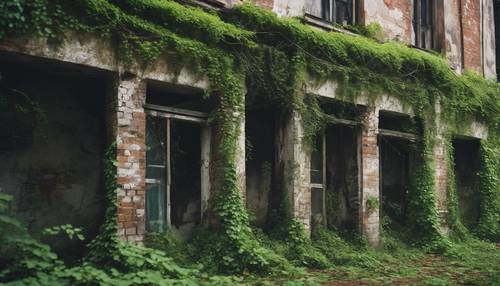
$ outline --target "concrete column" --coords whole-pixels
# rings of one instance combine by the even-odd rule
[[[362,213],[362,233],[367,237],[370,244],[375,247],[379,246],[380,236],[379,206],[373,209],[368,209],[366,202],[370,199],[375,199],[380,202],[380,194],[379,190],[380,180],[380,170],[379,172],[380,163],[378,143],[378,110],[375,108],[369,108],[365,114],[364,119],[364,127],[362,131],[361,147],[362,165],[361,169],[362,177],[361,203]]]
[[[297,111],[291,114],[283,115],[280,120],[278,158],[278,165],[283,173],[282,182],[282,186],[286,193],[292,209],[294,217],[304,224],[306,230],[310,230],[311,204],[311,192],[309,184],[310,180],[310,156],[303,143],[304,132],[301,117]]]
[[[451,151],[446,149],[445,139],[444,137],[445,127],[441,119],[441,105],[437,101],[435,105],[436,117],[436,130],[435,143],[433,151],[435,168],[435,181],[436,199],[438,215],[438,218],[441,230],[444,234],[448,233],[447,217],[448,213],[447,200],[448,199],[447,192],[448,175],[447,172],[447,152]]]
[[[120,188],[117,195],[118,209],[117,219],[118,233],[119,237],[126,240],[140,242],[143,240],[145,229],[145,166],[146,148],[145,131],[146,127],[145,122],[145,115],[143,107],[145,100],[146,86],[144,81],[137,77],[131,75],[126,78],[122,77],[116,82],[117,106],[117,124],[116,131],[117,153],[117,181]]]
[[[245,112],[241,110],[242,114],[242,117],[239,128],[240,130],[239,135],[237,139],[237,151],[235,161],[236,159],[236,165],[238,177],[238,181],[239,187],[243,198],[246,202],[246,177],[245,144],[246,143],[245,136]]]
[[[482,37],[483,63],[483,72],[485,77],[489,79],[496,79],[496,67],[498,63],[496,63],[496,45],[500,45],[500,43],[495,43],[495,32],[494,9],[494,1],[482,0]]]

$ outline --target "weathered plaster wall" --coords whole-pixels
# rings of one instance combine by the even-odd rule
[[[294,215],[299,221],[303,223],[306,229],[310,230],[311,214],[311,202],[310,175],[310,154],[303,142],[303,126],[301,122],[300,116],[296,111],[295,113],[282,115],[279,121],[278,150],[278,155],[277,172],[281,172],[283,175],[279,183],[282,189],[286,191],[285,198],[289,200],[290,206],[292,207]]]
[[[274,12],[280,16],[286,17],[303,16],[305,11],[305,6],[307,2],[307,0],[274,0],[273,9]]]
[[[364,14],[364,21],[366,24],[375,23],[379,23],[382,27],[386,35],[386,38],[392,40],[399,40],[408,43],[412,43],[412,0],[364,0],[364,10],[362,14]]]
[[[1,78],[0,83],[1,88],[15,89],[39,103],[46,115],[47,123],[42,125],[38,120],[38,127],[31,130],[30,134],[22,133],[29,138],[21,138],[24,143],[11,146],[0,145],[4,147],[0,152],[0,191],[14,195],[14,211],[26,224],[31,232],[39,232],[44,228],[64,224],[71,224],[77,227],[82,227],[87,238],[91,239],[96,235],[98,227],[103,220],[104,196],[102,160],[105,147],[105,104],[106,80],[99,77],[89,77],[70,69],[59,70],[47,65],[39,65],[1,62],[0,67]],[[80,255],[84,248],[82,241],[52,240],[56,250],[66,258]],[[6,135],[6,129],[15,132],[21,130],[22,119],[6,112],[0,115],[1,134]]]
[[[462,69],[462,46],[461,27],[460,10],[461,12],[460,4],[460,0],[448,0],[443,7],[444,11],[444,38],[445,43],[444,47],[449,66],[455,71],[460,73]]]
[[[482,42],[483,50],[483,68],[485,78],[496,79],[496,54],[495,31],[494,10],[494,6],[493,1],[489,1],[483,0],[482,15],[483,15],[482,19],[483,29],[482,34],[483,38]]]

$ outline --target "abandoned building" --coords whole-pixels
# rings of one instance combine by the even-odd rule
[[[32,230],[64,223],[83,227],[87,235],[94,236],[104,217],[102,159],[110,143],[116,142],[117,183],[121,186],[116,196],[118,235],[125,240],[141,242],[147,232],[160,232],[170,227],[179,238],[187,238],[196,227],[208,219],[207,212],[217,187],[213,172],[220,143],[218,125],[213,124],[213,115],[218,103],[205,93],[211,87],[206,75],[194,74],[188,68],[175,69],[168,53],[145,68],[120,62],[112,42],[96,35],[68,31],[57,45],[41,38],[10,35],[0,40],[0,88],[3,94],[29,105],[30,117],[22,116],[15,109],[0,113],[3,140],[0,140],[0,191],[15,195],[15,210]],[[234,158],[239,186],[254,225],[264,227],[284,197],[289,199],[294,216],[310,231],[317,224],[327,224],[340,230],[362,232],[375,247],[379,242],[382,217],[389,216],[393,225],[401,224],[410,200],[407,194],[418,162],[414,147],[423,135],[421,119],[416,110],[388,92],[373,98],[363,95],[349,101],[338,95],[340,87],[335,80],[318,81],[311,79],[302,89],[303,95],[312,94],[318,98],[320,110],[334,118],[315,135],[313,146],[305,146],[302,139],[305,135],[300,112],[282,113],[275,104],[264,108],[247,102],[235,141],[236,149]],[[423,53],[441,53],[457,75],[469,69],[488,79],[496,78],[499,73],[500,50],[494,43],[500,43],[500,0],[253,0],[255,5],[274,12],[280,17],[301,17],[303,22],[318,30],[355,35],[343,27],[347,25],[378,23],[382,29],[383,40],[401,42]],[[442,232],[447,232],[447,152],[452,152],[460,213],[467,227],[473,227],[478,217],[478,155],[480,141],[488,138],[488,125],[478,120],[470,120],[469,128],[452,134],[451,146],[445,143],[446,123],[437,119],[435,143],[433,151],[437,207]],[[230,9],[240,2],[232,0],[180,1],[185,5],[219,10]],[[436,102],[435,111],[440,114],[440,103]]]

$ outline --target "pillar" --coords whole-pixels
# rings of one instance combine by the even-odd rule
[[[361,184],[362,189],[361,192],[362,232],[367,238],[369,242],[372,246],[377,247],[380,241],[380,220],[379,216],[380,196],[379,188],[380,184],[380,163],[378,143],[378,109],[371,107],[369,107],[364,116],[364,126],[362,133],[361,144],[362,142],[361,151],[362,160],[361,173],[362,177]],[[379,202],[377,207],[373,209],[369,209],[367,206],[367,201],[376,199]]]

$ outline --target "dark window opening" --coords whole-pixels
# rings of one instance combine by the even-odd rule
[[[405,223],[407,212],[408,202],[407,198],[408,194],[411,190],[413,169],[419,164],[416,151],[416,146],[415,142],[419,140],[419,135],[422,134],[422,124],[420,119],[404,114],[381,110],[379,113],[379,140],[380,162],[379,173],[380,171],[380,205],[382,224],[383,226],[393,230],[401,229]]]
[[[205,142],[210,140],[210,136],[207,136],[206,114],[198,111],[194,111],[185,107],[191,108],[202,107],[201,96],[186,93],[166,92],[156,89],[153,84],[148,89],[145,108],[147,113],[146,126],[146,225],[148,232],[163,232],[168,226],[181,239],[189,238],[195,226],[200,223],[202,215],[202,193],[207,184],[207,167],[209,147]]]
[[[356,232],[359,228],[359,199],[360,185],[359,181],[360,153],[360,129],[359,118],[362,112],[356,105],[334,100],[322,100],[320,104],[324,113],[331,116],[331,123],[316,136],[315,145],[311,153],[311,167],[310,171],[311,181],[311,218],[313,227],[320,224],[326,225],[330,228],[339,230],[348,233]]]
[[[246,160],[246,200],[248,209],[254,213],[254,224],[261,227],[265,225],[268,221],[268,212],[274,207],[280,206],[271,206],[274,202],[278,200],[274,185],[275,173],[274,169],[276,159],[275,148],[275,125],[276,117],[272,111],[257,111],[247,110],[245,116],[246,148],[245,152]]]
[[[146,103],[156,105],[195,111],[202,112],[209,112],[212,107],[212,103],[210,99],[203,96],[203,92],[198,89],[187,87],[181,87],[161,82],[151,81],[148,82]],[[168,89],[168,93],[164,92]]]
[[[106,147],[106,127],[107,86],[110,82],[111,76],[105,72],[70,64],[58,64],[54,61],[44,60],[6,53],[0,55],[0,111],[0,129],[1,135],[0,146],[0,192],[4,192],[13,196],[12,209],[17,218],[24,222],[30,233],[39,234],[44,228],[67,224],[82,228],[86,241],[70,240],[66,236],[60,235],[47,237],[43,239],[66,263],[76,263],[86,252],[86,244],[96,236],[104,216],[104,199],[103,170],[102,161]],[[33,116],[37,112],[42,113],[41,117]]]
[[[334,125],[328,127],[325,132],[326,136],[326,186],[327,184],[326,201],[328,206],[327,211],[327,222],[329,226],[344,231],[354,232],[358,230],[359,224],[359,194],[360,190],[359,185],[359,139],[360,129],[356,127],[344,125]]]
[[[383,226],[393,230],[400,229],[404,226],[407,215],[408,202],[407,198],[411,187],[411,174],[413,173],[414,163],[416,161],[414,145],[405,139],[383,136],[379,136],[380,162],[380,198],[381,218]]]
[[[415,134],[419,134],[421,127],[421,122],[417,118],[408,116],[404,114],[387,111],[380,111],[379,116],[379,129],[388,130],[404,133]]]
[[[347,25],[354,24],[356,21],[355,17],[356,5],[356,1],[352,0],[309,0],[307,7],[307,13],[310,15],[323,20],[343,25]]]
[[[420,48],[427,49],[435,49],[435,44],[433,40],[434,36],[435,24],[435,4],[433,0],[413,0],[413,21],[414,43],[415,46]]]
[[[462,139],[455,138],[452,142],[454,151],[454,164],[456,188],[458,197],[458,210],[461,221],[468,229],[473,229],[477,223],[479,216],[480,203],[479,192],[479,177],[478,172],[480,167],[479,158],[479,150],[480,140]]]
[[[494,3],[494,11],[495,31],[495,37],[496,57],[496,61],[497,79],[500,83],[500,0],[495,0]]]

